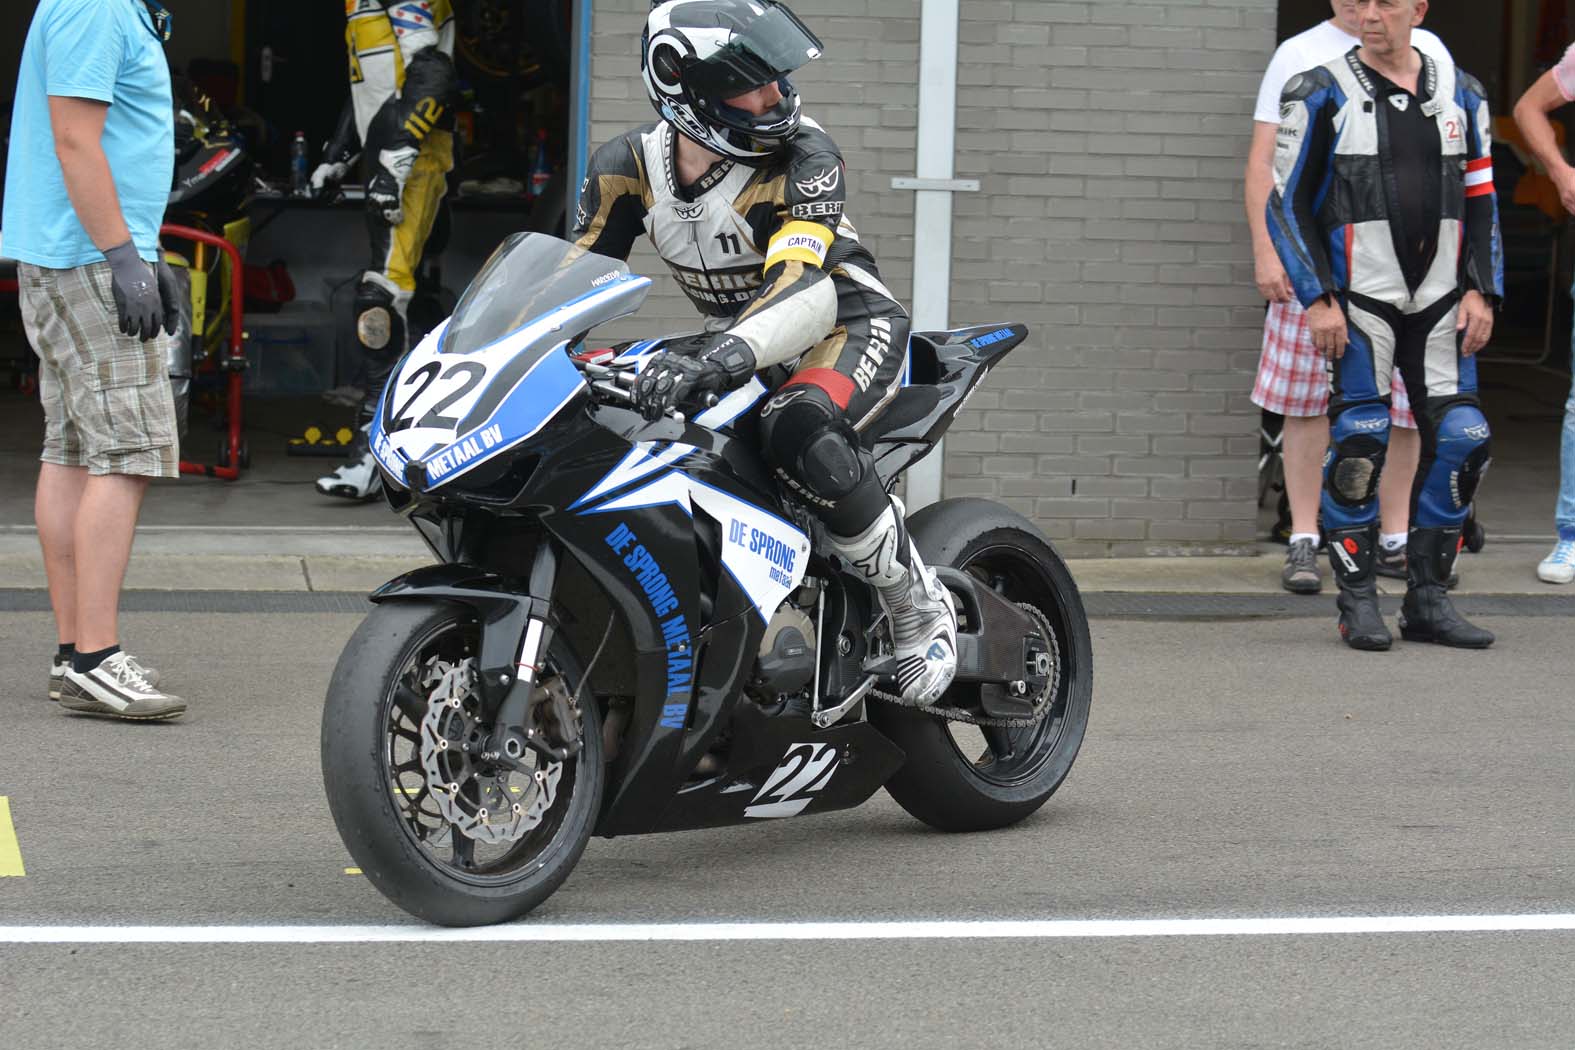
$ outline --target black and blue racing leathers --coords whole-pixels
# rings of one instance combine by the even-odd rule
[[[1300,301],[1306,308],[1329,296],[1345,310],[1349,328],[1346,352],[1331,368],[1331,451],[1326,461],[1322,512],[1326,530],[1365,529],[1376,525],[1378,482],[1388,441],[1392,372],[1400,365],[1424,444],[1410,506],[1413,529],[1459,529],[1489,458],[1489,428],[1478,405],[1475,359],[1462,355],[1456,325],[1461,295],[1473,289],[1495,304],[1503,293],[1503,252],[1492,177],[1490,109],[1477,79],[1424,55],[1416,94],[1394,85],[1361,62],[1355,48],[1345,56],[1292,78],[1285,88],[1275,159],[1275,188],[1268,207],[1268,228]]]

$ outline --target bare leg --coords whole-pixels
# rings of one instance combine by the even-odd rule
[[[57,626],[57,641],[63,645],[77,641],[77,603],[75,547],[75,523],[88,473],[84,467],[71,467],[41,462],[35,497],[35,517],[49,588],[51,602]]]
[[[1325,415],[1306,417],[1286,417],[1284,422],[1282,452],[1286,489],[1291,511],[1293,533],[1318,534],[1318,518],[1323,482],[1323,462],[1329,443],[1329,421]]]
[[[1413,481],[1419,461],[1421,446],[1420,435],[1417,430],[1392,426],[1384,468],[1381,476],[1379,492],[1381,531],[1389,536],[1408,532],[1410,505]]]
[[[118,602],[124,575],[129,560],[140,506],[148,484],[148,478],[119,475],[90,476],[83,490],[75,524],[77,627],[77,650],[90,653],[118,644]]]

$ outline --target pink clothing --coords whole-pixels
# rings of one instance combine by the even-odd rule
[[[1329,368],[1324,355],[1313,345],[1306,314],[1297,302],[1271,303],[1266,318],[1262,355],[1251,400],[1256,405],[1284,416],[1307,417],[1323,415],[1327,412],[1330,385]],[[1394,369],[1392,386],[1391,421],[1396,426],[1413,430],[1417,427],[1399,370]]]
[[[1566,101],[1575,101],[1575,44],[1571,46],[1552,70],[1555,81],[1561,93]]]

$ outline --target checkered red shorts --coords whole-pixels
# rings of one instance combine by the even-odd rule
[[[1263,408],[1285,416],[1306,417],[1322,415],[1328,410],[1329,374],[1324,355],[1313,346],[1305,312],[1298,303],[1271,303],[1265,321],[1262,353],[1251,401]],[[1392,385],[1391,421],[1393,425],[1409,429],[1417,428],[1399,370],[1394,369]]]

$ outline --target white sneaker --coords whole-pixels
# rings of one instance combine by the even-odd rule
[[[1538,578],[1544,582],[1555,584],[1567,584],[1575,582],[1575,540],[1559,540],[1550,554],[1538,565],[1537,572]]]
[[[382,493],[382,483],[374,458],[369,449],[338,467],[330,474],[316,480],[315,487],[320,494],[358,501],[368,501],[378,498]]]
[[[48,688],[48,698],[52,701],[59,701],[61,694],[66,670],[71,667],[70,657],[61,657],[58,653],[52,658]],[[131,662],[148,682],[156,688],[160,680],[160,674],[157,669],[142,665],[132,656],[126,653],[126,659]]]
[[[956,618],[949,594],[923,562],[894,506],[887,509],[860,537],[847,538],[828,535],[832,545],[875,590],[890,622],[897,665],[897,685],[905,701],[920,706],[932,706],[943,696],[955,676],[957,664]],[[906,549],[906,559],[898,554]]]
[[[180,697],[160,692],[145,676],[136,661],[121,651],[105,659],[97,668],[83,674],[66,668],[59,701],[62,707],[73,712],[133,720],[160,720],[178,717],[186,711],[186,702]]]

